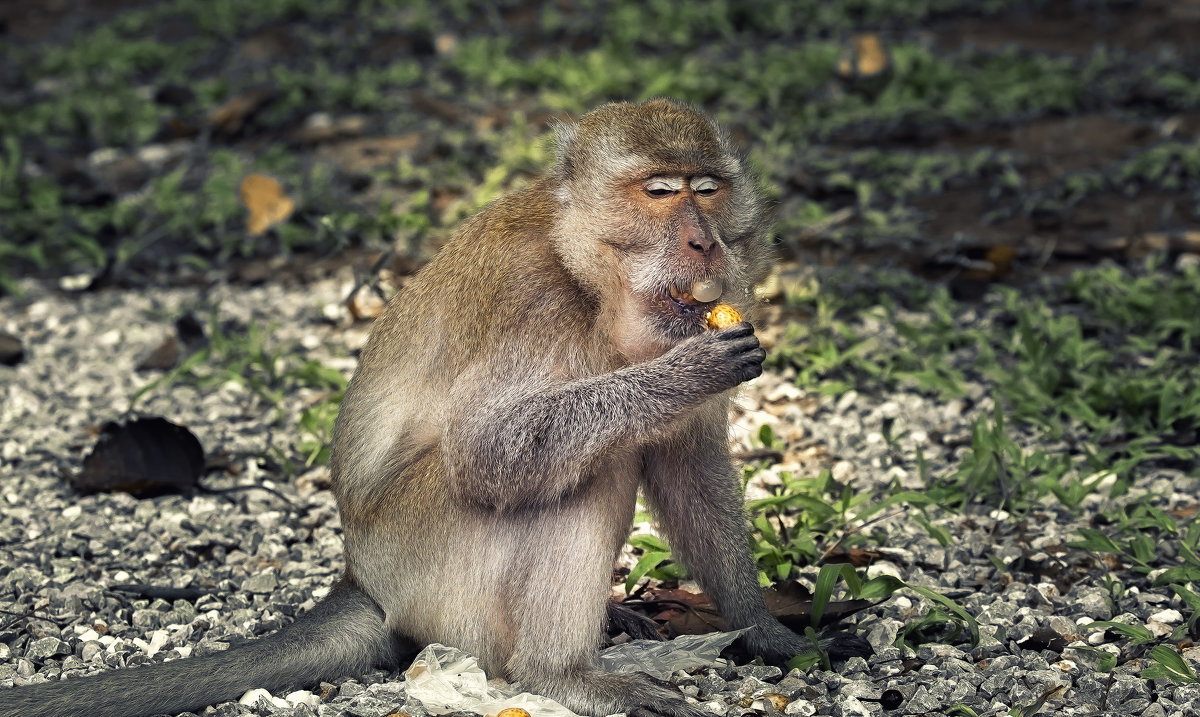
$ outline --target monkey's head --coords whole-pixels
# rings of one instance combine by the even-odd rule
[[[753,285],[765,275],[772,255],[765,237],[771,218],[756,182],[718,123],[698,110],[669,100],[658,99],[641,104],[617,103],[601,106],[574,122],[556,127],[557,160],[550,174],[561,209],[555,229],[556,248],[575,278],[618,322],[623,353],[641,358],[660,353],[678,341],[705,330],[705,314],[718,300],[734,305],[746,316],[754,307]]]

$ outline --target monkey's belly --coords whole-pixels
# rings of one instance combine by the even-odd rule
[[[636,460],[624,459],[589,483],[589,488],[554,505],[502,514],[478,508],[446,505],[430,513],[443,519],[397,515],[382,519],[366,534],[354,536],[347,530],[347,556],[359,585],[383,608],[389,628],[421,645],[437,642],[457,647],[476,656],[490,676],[506,676],[509,659],[521,642],[555,639],[561,635],[585,635],[598,640],[603,623],[614,557],[626,538],[634,509],[638,477]],[[594,653],[595,642],[585,647]]]

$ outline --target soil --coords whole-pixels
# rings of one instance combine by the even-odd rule
[[[1194,141],[1200,137],[1200,112],[1163,108],[1147,98],[1132,98],[1129,106],[1067,116],[1043,115],[1008,124],[960,128],[900,126],[865,136],[854,134],[833,138],[833,147],[847,150],[870,146],[958,152],[969,155],[985,149],[1008,152],[1027,183],[1020,196],[997,197],[992,184],[983,180],[908,201],[922,214],[921,242],[908,250],[889,248],[868,250],[855,246],[832,247],[817,240],[800,252],[799,260],[827,265],[850,259],[856,264],[907,264],[930,277],[929,265],[949,253],[965,256],[986,254],[994,247],[1013,248],[1022,271],[989,277],[1018,283],[1041,271],[1062,272],[1099,260],[1138,261],[1159,244],[1161,235],[1190,236],[1200,230],[1200,204],[1194,192],[1141,192],[1132,198],[1111,192],[1093,195],[1051,213],[1023,211],[1021,200],[1075,173],[1086,171],[1108,172],[1138,151],[1169,140]],[[1016,45],[1026,51],[1086,57],[1098,48],[1154,56],[1164,53],[1200,60],[1200,0],[1113,3],[1102,9],[1081,3],[1049,2],[1036,9],[999,16],[950,17],[934,24],[926,32],[928,43],[943,53],[973,49],[993,51]]]
[[[1132,198],[1106,192],[1048,212],[1029,212],[1018,196],[997,198],[993,186],[982,180],[910,201],[922,216],[921,241],[912,246],[875,251],[851,244],[833,248],[815,238],[808,246],[801,240],[799,260],[827,263],[851,259],[856,263],[894,262],[897,252],[912,254],[902,261],[918,268],[946,252],[986,254],[990,247],[1013,247],[1020,267],[1054,271],[1099,259],[1137,260],[1146,253],[1146,234],[1183,234],[1200,231],[1200,209],[1194,192],[1143,192]],[[878,146],[972,153],[988,148],[1010,153],[1028,184],[1021,194],[1034,193],[1076,172],[1110,170],[1133,153],[1169,139],[1189,141],[1200,137],[1200,112],[1157,106],[1151,98],[1135,98],[1130,104],[1072,116],[1037,116],[1003,125],[949,128],[902,127],[831,138],[834,149]],[[1027,9],[994,15],[950,14],[919,33],[935,49],[948,54],[973,49],[992,51],[1015,45],[1029,52],[1086,57],[1098,48],[1153,57],[1165,54],[1200,60],[1200,0],[1147,0],[1109,3],[1032,2]],[[42,4],[0,0],[0,37],[27,42],[58,38],[140,3],[133,0],[51,0]],[[417,135],[308,137],[303,128],[288,135],[296,147],[351,174],[394,161],[396,155],[430,143]],[[483,114],[416,90],[412,97],[415,111],[449,122],[473,117],[475,126],[501,126],[510,114],[504,106]],[[242,41],[239,53],[257,56],[264,53],[279,60],[296,51],[287,41],[287,27],[267,27]],[[503,12],[507,29],[536,33],[537,13],[524,6]],[[413,37],[380,38],[389,57],[395,55],[392,39],[414,53]],[[265,137],[232,137],[248,147],[259,146]]]

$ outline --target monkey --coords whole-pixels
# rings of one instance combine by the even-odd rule
[[[598,667],[614,561],[629,533],[639,488],[673,549],[732,628],[752,628],[739,639],[750,653],[781,662],[806,649],[804,640],[767,612],[750,552],[740,481],[728,449],[729,407],[734,388],[762,373],[765,354],[749,322],[709,331],[703,315],[718,299],[753,317],[753,286],[769,271],[771,211],[755,177],[716,120],[687,104],[659,98],[639,104],[609,103],[555,127],[556,157],[546,173],[468,219],[389,303],[374,325],[342,402],[334,433],[330,478],[343,526],[345,570],[329,595],[311,611],[274,634],[221,654],[0,691],[0,717],[79,714],[129,717],[198,709],[260,686],[272,690],[402,665],[423,645],[440,642],[474,654],[489,676],[505,678],[587,716],[622,712],[637,717],[699,717],[706,714],[671,686],[642,673],[612,674]]]

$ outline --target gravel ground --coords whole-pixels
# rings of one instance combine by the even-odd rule
[[[261,490],[137,500],[125,494],[74,495],[61,476],[78,468],[102,422],[124,417],[130,395],[154,376],[134,367],[172,331],[172,321],[188,310],[203,318],[216,305],[223,317],[270,328],[274,346],[294,346],[349,375],[364,332],[330,320],[351,279],[347,272],[301,286],[209,287],[68,294],[30,282],[25,299],[0,298],[0,328],[21,338],[28,357],[16,367],[0,371],[0,688],[220,650],[232,639],[272,632],[322,596],[341,568],[339,515],[320,468],[288,481],[257,458],[290,438],[296,410],[317,395],[303,390],[285,397],[283,415],[234,383],[202,391],[182,384],[156,393],[138,406],[139,413],[160,415],[192,428],[209,452],[224,452],[233,470],[206,479],[209,486],[262,485],[276,489],[295,506]],[[1020,522],[1002,514],[958,516],[940,522],[956,539],[944,548],[899,513],[870,527],[885,537],[885,558],[870,569],[955,595],[981,625],[982,644],[933,644],[903,653],[891,644],[900,627],[922,617],[930,605],[914,595],[899,595],[855,618],[877,653],[868,659],[852,658],[834,671],[784,674],[775,667],[724,665],[674,676],[684,691],[723,716],[775,710],[766,693],[785,695],[784,714],[889,715],[942,714],[961,704],[980,715],[1019,714],[1124,714],[1150,717],[1199,714],[1200,688],[1138,678],[1143,661],[1129,659],[1107,674],[1098,672],[1091,656],[1069,646],[1089,646],[1116,653],[1127,641],[1102,631],[1084,632],[1079,624],[1116,618],[1165,635],[1187,613],[1170,591],[1128,571],[1117,576],[1127,589],[1118,598],[1102,581],[1112,568],[1065,544],[1101,500],[1085,499],[1083,519],[1050,502]],[[753,497],[783,471],[806,472],[828,464],[838,479],[859,488],[896,480],[920,489],[911,460],[918,445],[936,470],[966,448],[970,422],[992,408],[982,385],[968,400],[940,402],[911,391],[876,397],[853,393],[834,399],[804,395],[782,375],[767,374],[744,390],[735,426],[737,444],[766,421],[790,444],[783,462],[762,472],[750,489]],[[291,695],[275,706],[224,704],[204,714],[350,715],[427,714],[406,696],[397,675],[382,672]],[[1125,501],[1149,491],[1164,509],[1196,502],[1194,480],[1180,473],[1156,471],[1145,474]],[[195,600],[145,600],[109,588],[122,583],[201,588],[212,593]],[[901,456],[883,440],[884,419],[892,421]],[[905,698],[899,707],[886,710],[882,695],[896,689]],[[880,341],[897,340],[886,326],[877,326]],[[998,570],[991,557],[1020,568]]]

